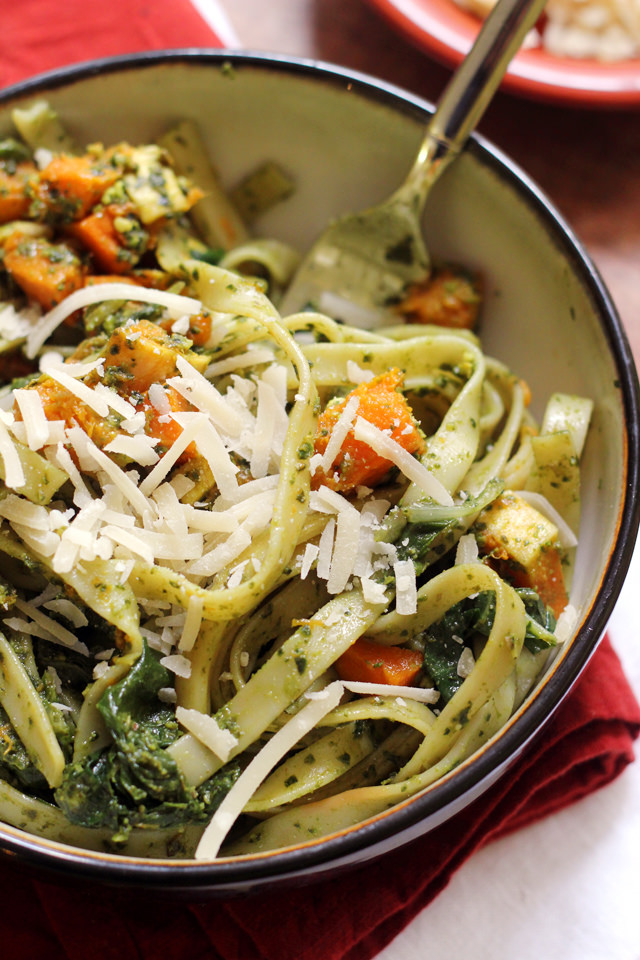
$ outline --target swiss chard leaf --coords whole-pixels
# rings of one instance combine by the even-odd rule
[[[123,679],[106,690],[98,704],[98,709],[113,737],[116,749],[115,763],[111,777],[119,790],[137,803],[142,803],[148,798],[173,801],[182,798],[184,789],[177,765],[165,748],[179,736],[179,728],[171,709],[162,705],[158,698],[158,691],[170,683],[170,674],[145,643],[142,655]]]
[[[113,831],[114,843],[124,841],[132,827],[170,827],[192,822],[206,822],[225,796],[240,772],[240,766],[232,762],[195,790],[185,783],[175,762],[165,748],[181,734],[172,709],[163,706],[158,699],[158,690],[169,685],[169,674],[146,644],[142,656],[122,680],[108,689],[97,705],[113,738],[113,744],[105,750],[66,766],[62,784],[55,792],[56,801],[71,822],[91,827],[106,827]]]
[[[463,682],[457,671],[459,659],[464,646],[472,647],[477,639],[489,637],[495,618],[495,593],[491,591],[481,591],[474,597],[469,597],[450,608],[442,619],[430,627],[421,637],[424,644],[424,664],[445,702],[450,699]],[[516,590],[523,601],[527,618],[525,644],[531,652],[536,653],[554,646],[557,642],[552,632],[555,627],[555,619],[551,610],[544,605],[536,591],[527,588]]]
[[[534,654],[557,645],[557,641],[553,633],[556,625],[556,619],[551,609],[545,605],[535,590],[528,588],[521,588],[516,591],[523,601],[528,618],[524,644]]]
[[[424,664],[439,691],[444,702],[448,701],[462,684],[463,678],[458,675],[458,662],[465,646],[471,646],[478,633],[485,637],[490,632],[495,612],[495,598],[492,591],[482,591],[472,598],[467,598],[451,607],[441,619],[432,625],[422,636],[424,644]]]
[[[503,482],[493,478],[477,497],[469,497],[462,503],[451,506],[444,506],[431,502],[416,502],[400,509],[408,522],[400,532],[396,540],[398,559],[412,559],[418,577],[422,574],[430,564],[438,560],[454,547],[460,538],[473,524],[482,510],[500,495],[503,489]]]

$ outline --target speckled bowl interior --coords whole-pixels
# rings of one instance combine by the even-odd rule
[[[432,254],[480,269],[487,291],[480,332],[486,350],[526,378],[532,388],[534,413],[540,414],[550,393],[557,390],[588,395],[595,400],[594,418],[584,457],[583,486],[584,510],[572,597],[581,621],[578,636],[557,658],[539,687],[499,735],[472,759],[419,796],[362,825],[326,839],[276,853],[212,863],[134,860],[126,857],[83,851],[0,826],[0,851],[29,864],[72,876],[190,893],[227,894],[257,890],[264,884],[312,878],[361,863],[434,828],[463,808],[499,777],[546,721],[577,679],[603,634],[629,563],[638,527],[638,386],[631,355],[617,315],[594,267],[566,224],[526,175],[488,143],[476,138],[436,185],[426,208],[425,231]],[[0,133],[8,131],[10,108],[46,95],[80,142],[153,141],[170,123],[186,117],[198,122],[224,183],[230,186],[264,159],[275,159],[295,177],[296,193],[261,219],[257,232],[282,238],[304,249],[333,215],[378,201],[399,184],[411,163],[429,114],[429,104],[375,80],[324,65],[259,56],[190,51],[117,58],[50,74],[0,94]]]

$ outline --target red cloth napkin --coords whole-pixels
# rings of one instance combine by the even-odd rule
[[[188,0],[56,0],[2,0],[0,14],[0,88],[51,69],[94,58],[159,49],[221,46],[219,39]]]
[[[402,849],[332,879],[250,897],[197,903],[185,903],[100,887],[63,885],[31,877],[10,864],[0,866],[2,956],[10,960],[87,960],[214,960],[370,960],[445,887],[455,870],[483,844],[559,810],[614,779],[633,758],[633,740],[640,731],[640,710],[610,643],[604,639],[572,693],[558,709],[541,734],[498,783],[454,819]]]

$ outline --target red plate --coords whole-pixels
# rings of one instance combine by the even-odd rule
[[[539,49],[531,49],[519,53],[512,62],[503,82],[503,88],[517,94],[533,98],[586,107],[640,107],[640,58],[614,63],[556,57]],[[369,0],[389,21],[420,48],[444,64],[455,66],[462,60],[478,30],[477,18],[458,7],[454,0]]]

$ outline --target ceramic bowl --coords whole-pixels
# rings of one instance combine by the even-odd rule
[[[0,850],[17,860],[72,877],[201,895],[228,895],[301,879],[310,880],[370,860],[431,830],[467,806],[503,774],[568,694],[603,635],[628,567],[638,529],[639,445],[638,382],[629,347],[609,295],[583,248],[551,204],[519,168],[483,139],[475,137],[438,183],[429,200],[425,217],[426,238],[433,254],[478,268],[485,277],[486,295],[481,334],[486,351],[502,359],[530,383],[537,415],[551,392],[558,390],[591,396],[595,401],[594,419],[584,456],[583,481],[584,511],[572,600],[578,611],[580,627],[574,641],[563,649],[534,693],[499,734],[476,755],[421,794],[378,817],[333,836],[280,852],[212,863],[139,860],[85,851],[35,837],[9,826],[0,827]],[[295,195],[263,217],[259,231],[305,248],[334,214],[362,208],[385,197],[405,177],[432,109],[429,104],[372,78],[316,63],[263,56],[189,50],[111,59],[50,73],[0,93],[0,130],[8,129],[10,108],[46,95],[80,142],[153,141],[172,122],[188,116],[199,123],[224,183],[230,185],[266,158],[278,161],[296,177]]]

